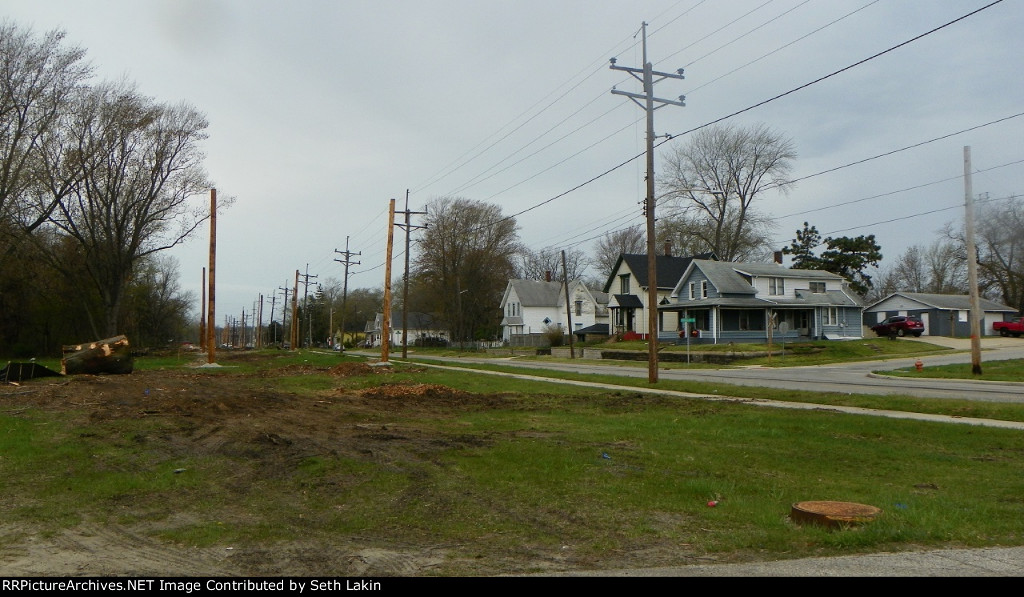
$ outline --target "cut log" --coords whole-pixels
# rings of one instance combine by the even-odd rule
[[[124,374],[131,373],[133,369],[133,360],[127,336],[121,335],[114,337],[96,341],[88,344],[70,345],[63,346],[62,373],[66,375],[83,374]]]

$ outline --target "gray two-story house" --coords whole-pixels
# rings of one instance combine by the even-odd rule
[[[777,263],[741,263],[694,259],[672,291],[669,302],[658,307],[665,321],[671,316],[677,317],[677,324],[666,327],[675,329],[659,332],[662,340],[681,339],[702,343],[786,341],[801,339],[821,339],[862,338],[862,304],[857,295],[851,292],[842,277],[827,271],[789,269]]]

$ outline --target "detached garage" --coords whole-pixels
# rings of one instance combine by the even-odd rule
[[[866,307],[864,311],[864,325],[869,328],[890,316],[899,315],[910,315],[920,317],[925,324],[925,335],[960,337],[970,337],[970,296],[904,292],[896,292],[877,302]],[[1015,309],[981,297],[979,301],[983,314],[981,325],[982,335],[993,335],[992,322],[1005,320],[1016,313]]]

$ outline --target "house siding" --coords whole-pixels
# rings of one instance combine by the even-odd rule
[[[843,279],[826,272],[787,269],[763,264],[694,261],[673,291],[672,307],[661,309],[663,316],[673,312],[677,317],[670,319],[675,322],[684,317],[697,317],[698,333],[686,335],[662,327],[659,339],[669,340],[675,338],[677,342],[720,343],[766,342],[769,338],[769,312],[781,314],[777,321],[786,321],[790,329],[784,335],[776,328],[770,331],[772,341],[794,341],[804,338],[863,338],[862,306],[844,291]],[[782,293],[770,294],[773,280],[783,283]],[[811,293],[811,282],[822,283],[825,292]],[[708,283],[707,297],[701,296],[701,282]],[[692,283],[695,296],[691,301],[689,289]]]

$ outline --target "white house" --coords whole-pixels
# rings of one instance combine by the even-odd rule
[[[408,325],[404,323],[402,311],[393,312],[389,324],[389,346],[403,346],[403,333],[408,334],[407,346],[414,346],[420,343],[437,339],[448,341],[448,330],[433,317],[429,314],[417,312],[408,313]],[[364,329],[365,335],[365,346],[381,346],[383,335],[383,313],[377,313],[373,321],[367,321]]]
[[[667,339],[684,337],[688,333],[691,341],[711,343],[768,341],[769,337],[781,340],[807,338],[849,339],[863,337],[861,325],[863,306],[858,296],[849,291],[846,282],[842,277],[827,271],[790,269],[776,263],[741,263],[694,259],[671,292],[670,303],[658,306],[664,321],[675,319],[675,326],[659,334]]]
[[[618,259],[603,289],[609,296],[608,302],[613,334],[634,333],[645,338],[648,330],[649,272],[649,263],[647,254],[621,254]],[[676,257],[671,255],[670,246],[666,243],[665,254],[655,256],[657,296],[658,305],[668,304],[670,295],[693,259],[717,259],[711,252],[693,257]],[[678,330],[677,318],[664,319],[659,314],[658,329],[663,331],[674,332]]]
[[[503,317],[501,322],[503,342],[515,344],[532,344],[526,338],[540,339],[550,326],[562,327],[563,333],[567,333],[571,313],[573,331],[608,323],[608,299],[605,293],[591,291],[580,279],[569,283],[569,299],[567,304],[564,286],[561,282],[516,279],[509,280],[501,302]]]

